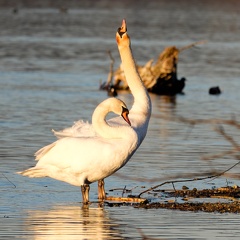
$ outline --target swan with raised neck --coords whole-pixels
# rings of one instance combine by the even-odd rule
[[[34,177],[43,177],[48,176],[77,186],[81,186],[82,190],[83,202],[88,202],[89,198],[89,184],[98,180],[98,184],[99,199],[105,199],[104,183],[103,179],[111,175],[125,165],[140,145],[146,135],[151,112],[151,101],[147,91],[142,82],[137,70],[135,62],[132,53],[130,39],[127,33],[126,21],[122,20],[122,25],[118,30],[116,36],[118,47],[127,81],[134,98],[134,102],[129,114],[129,118],[132,124],[132,128],[125,123],[119,120],[119,118],[112,119],[106,122],[105,118],[108,111],[110,111],[105,109],[101,114],[100,108],[95,110],[92,125],[80,121],[71,128],[60,132],[55,132],[55,135],[61,137],[59,140],[37,151],[35,155],[39,161],[35,167],[26,170],[19,173],[25,176]],[[80,131],[86,126],[85,132]],[[114,123],[116,127],[111,126],[111,123]],[[98,122],[97,118],[102,118]]]
[[[146,135],[150,118],[151,112],[151,100],[149,95],[141,79],[137,70],[131,47],[131,43],[130,38],[127,32],[127,26],[126,21],[127,20],[123,19],[121,27],[119,27],[116,33],[116,39],[120,56],[121,57],[122,65],[129,88],[131,90],[134,100],[133,106],[130,110],[129,114],[129,118],[131,121],[132,128],[134,129],[137,136],[137,145],[131,155],[132,155],[141,144],[144,139]],[[95,136],[96,132],[93,126],[80,120],[71,127],[58,132],[54,131],[54,134],[58,137],[66,137],[70,136],[74,137],[91,136]],[[99,199],[104,199],[105,197],[104,181],[102,178],[99,182],[99,186],[98,190],[99,194]],[[123,122],[120,118],[114,118],[107,121],[108,123],[112,123],[118,126],[122,126]]]
[[[133,55],[131,47],[131,43],[130,38],[127,32],[127,27],[126,20],[123,18],[121,27],[118,30],[116,34],[116,39],[120,55],[125,76],[130,90],[131,90],[134,100],[133,106],[130,110],[129,117],[131,120],[132,126],[138,134],[139,140],[139,146],[146,135],[149,121],[151,114],[151,100],[147,90],[145,87],[137,70],[136,64]]]

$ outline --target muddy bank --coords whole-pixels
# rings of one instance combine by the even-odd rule
[[[134,207],[137,208],[143,208],[147,209],[160,208],[172,209],[176,210],[187,211],[197,211],[212,212],[227,213],[225,212],[234,213],[240,213],[240,202],[235,202],[223,203],[219,202],[215,203],[208,203],[210,202],[204,203],[193,202],[179,203],[176,202],[172,203],[154,203],[140,204]]]
[[[160,208],[171,209],[183,211],[202,211],[206,212],[231,213],[240,213],[240,200],[239,202],[240,194],[240,187],[236,186],[231,187],[223,187],[216,189],[208,189],[198,190],[195,188],[191,190],[188,189],[184,190],[169,191],[159,190],[164,196],[164,201],[162,200],[158,202],[151,203],[146,199],[142,199],[141,202],[139,198],[135,198],[131,195],[128,196],[128,201],[126,201],[126,198],[122,198],[122,203],[120,197],[116,198],[117,202],[105,202],[105,204],[111,207],[129,206],[133,206],[135,208],[155,209]],[[132,200],[132,202],[129,201]]]

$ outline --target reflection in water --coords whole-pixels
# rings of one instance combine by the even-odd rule
[[[160,96],[151,94],[152,104],[153,102],[153,107],[154,109],[152,114],[166,114],[170,117],[176,107],[177,102],[176,101],[176,96],[163,96],[165,95]],[[156,103],[156,107],[155,105]]]
[[[57,206],[47,211],[34,210],[28,212],[26,222],[24,225],[27,229],[25,231],[34,233],[34,239],[40,240],[43,239],[69,239],[67,240],[76,239],[121,239],[120,234],[116,229],[117,225],[112,222],[107,213],[103,208],[89,208],[85,209],[80,207],[80,206]]]
[[[163,96],[159,96],[160,100],[160,102],[168,104],[167,103],[169,104],[169,106],[175,107],[176,103],[176,95],[172,96],[167,96],[161,95]]]
[[[152,116],[153,114],[155,119],[156,117],[156,122],[154,122],[154,125],[156,125],[156,128],[160,130],[160,134],[162,138],[166,140],[166,138],[168,138],[171,131],[169,131],[170,123],[171,120],[176,106],[176,96],[164,96],[151,95],[152,100],[153,104],[153,111]]]
[[[47,179],[25,179],[13,173],[33,165],[33,153],[43,146],[55,140],[51,132],[51,128],[60,129],[85,116],[88,120],[96,104],[106,98],[106,93],[98,90],[99,80],[105,80],[109,71],[109,59],[105,53],[110,49],[116,61],[115,67],[119,66],[120,61],[114,35],[119,22],[124,16],[127,20],[133,40],[132,45],[137,64],[143,64],[152,57],[156,57],[166,46],[173,45],[180,47],[205,38],[209,42],[198,49],[193,48],[181,54],[178,67],[178,74],[188,79],[184,96],[178,95],[176,99],[169,97],[151,95],[153,107],[148,133],[141,147],[125,167],[120,171],[124,176],[139,177],[147,179],[162,177],[167,179],[178,174],[209,171],[209,161],[202,161],[201,156],[229,150],[232,146],[228,141],[212,130],[212,126],[196,125],[189,135],[189,126],[174,120],[174,116],[183,116],[188,119],[231,118],[234,114],[235,120],[240,120],[239,69],[240,35],[238,34],[240,18],[238,12],[240,1],[235,0],[223,1],[212,0],[205,4],[199,1],[103,1],[86,4],[85,1],[74,1],[85,6],[81,8],[70,7],[67,14],[59,14],[58,10],[52,8],[28,9],[22,6],[17,15],[7,8],[0,8],[0,22],[5,23],[0,26],[0,110],[1,143],[0,158],[1,171],[17,188],[12,187],[2,175],[0,179],[0,239],[84,239],[138,239],[140,234],[135,230],[139,228],[148,236],[153,238],[184,239],[239,239],[239,215],[226,214],[226,215],[158,210],[138,210],[129,207],[113,208],[108,211],[101,209],[82,210],[80,206],[64,206],[79,198],[79,193],[75,196],[76,189],[68,190],[63,183],[50,184]],[[107,179],[107,189],[125,185],[129,188],[144,186],[151,187],[147,182],[129,180],[112,176]],[[235,163],[233,156],[213,160],[213,165],[216,170],[224,170]],[[219,178],[213,183],[186,185],[191,188],[225,186],[226,182],[224,178]],[[219,96],[208,96],[208,88],[217,84],[225,92]],[[119,98],[131,106],[133,100],[130,93],[119,92]],[[236,141],[240,132],[233,129],[230,134]],[[227,179],[238,186],[240,180]],[[40,199],[44,204],[42,211],[36,210],[41,208]],[[57,206],[46,210],[46,206]],[[32,4],[39,1],[27,1]],[[53,190],[52,194],[45,194]]]

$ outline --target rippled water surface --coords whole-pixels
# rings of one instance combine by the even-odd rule
[[[50,179],[28,179],[14,173],[35,165],[33,154],[41,147],[55,140],[51,129],[59,130],[69,126],[78,119],[90,120],[92,112],[97,104],[107,97],[106,92],[98,90],[100,82],[106,80],[110,63],[107,50],[111,50],[115,60],[115,69],[120,62],[115,39],[115,33],[123,18],[127,19],[129,33],[132,39],[132,47],[137,62],[142,65],[151,58],[157,59],[159,53],[167,46],[175,45],[179,48],[199,40],[207,40],[207,43],[180,53],[178,68],[178,76],[187,78],[184,94],[173,98],[151,95],[153,111],[147,136],[141,147],[126,166],[115,175],[106,179],[106,191],[113,196],[122,192],[108,192],[114,188],[134,189],[132,193],[137,194],[147,188],[180,175],[192,173],[206,173],[212,170],[224,171],[238,161],[235,155],[227,155],[211,161],[203,161],[202,157],[221,153],[232,149],[231,143],[213,129],[217,126],[210,124],[198,124],[192,126],[176,120],[181,116],[190,119],[240,119],[240,82],[240,29],[239,2],[231,0],[219,3],[215,1],[102,1],[83,4],[71,5],[67,13],[61,13],[54,4],[43,8],[36,7],[30,8],[20,6],[17,14],[13,14],[12,8],[0,7],[0,133],[0,239],[141,239],[141,232],[149,237],[159,239],[238,239],[240,234],[239,226],[240,218],[238,214],[198,213],[156,209],[149,210],[137,209],[130,206],[99,208],[97,202],[97,191],[96,184],[91,185],[90,198],[94,202],[89,209],[81,209],[81,194],[78,188]],[[222,177],[208,182],[192,182],[186,185],[191,188],[209,188],[236,184],[240,186],[240,181],[230,177]],[[224,131],[239,143],[239,131],[234,126],[224,126]],[[220,96],[208,96],[208,88],[219,85],[223,92]],[[133,100],[128,92],[121,92],[118,96],[131,106]],[[159,196],[145,195],[151,201],[157,200]],[[229,173],[239,173],[238,165]],[[182,183],[175,186],[181,189]]]

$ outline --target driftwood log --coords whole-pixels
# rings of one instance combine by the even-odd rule
[[[137,65],[138,71],[142,79],[144,84],[148,90],[150,92],[161,95],[175,95],[182,92],[185,86],[185,79],[184,77],[179,80],[177,77],[177,66],[179,53],[184,50],[195,46],[198,44],[204,43],[202,42],[197,42],[179,49],[174,46],[170,46],[165,48],[162,53],[160,53],[158,58],[155,64],[153,59],[151,59],[143,66]],[[128,87],[124,73],[121,64],[119,67],[114,73],[113,69],[113,65],[114,61],[111,54],[109,53],[111,60],[110,72],[108,76],[108,80],[100,86],[100,89],[108,90],[109,95],[116,95],[116,90],[128,90]],[[110,93],[114,92],[114,94]]]

